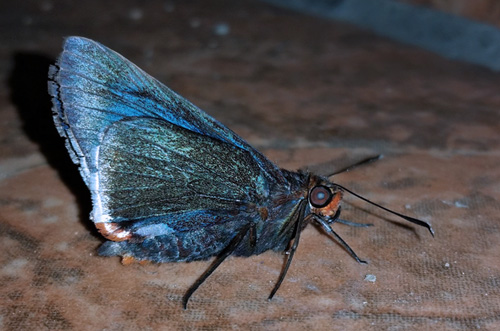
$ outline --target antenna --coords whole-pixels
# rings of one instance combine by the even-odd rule
[[[336,171],[326,176],[327,177],[331,177],[340,173],[347,172],[359,166],[363,165],[379,160],[383,158],[383,155],[381,154],[378,155],[369,157],[360,161],[356,163],[343,168]]]
[[[404,215],[389,209],[371,201],[348,189],[340,185],[335,183],[334,185],[343,190],[368,203],[373,205],[386,211],[402,218],[410,222],[427,228],[430,232],[433,237],[434,237],[434,231],[429,223],[409,216]]]

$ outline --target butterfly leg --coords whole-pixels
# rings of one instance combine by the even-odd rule
[[[370,223],[361,223],[345,220],[341,219],[337,219],[336,222],[346,225],[356,227],[369,227],[374,225]]]
[[[339,217],[341,213],[341,206],[339,206],[334,216],[326,220],[328,224],[332,224],[336,222],[347,225],[355,227],[366,227],[373,226],[373,224],[369,224],[361,223],[354,222],[341,219]]]
[[[212,264],[189,289],[183,297],[182,301],[184,310],[187,308],[187,304],[189,300],[192,295],[198,288],[218,267],[226,258],[232,254],[242,241],[245,237],[249,231],[254,232],[255,230],[252,231],[252,227],[255,227],[251,224],[249,224],[239,231],[239,232],[231,241],[225,249],[220,253]]]
[[[268,298],[268,301],[272,299],[282,283],[291,264],[294,255],[299,243],[300,236],[303,226],[305,209],[306,204],[303,201],[296,212],[297,218],[295,221],[296,225],[294,231],[295,232],[294,237],[294,241],[291,247],[288,252],[288,257],[285,266],[280,275],[279,279]]]
[[[356,261],[360,263],[367,264],[367,262],[363,260],[360,259],[357,255],[343,239],[337,234],[333,231],[328,222],[319,217],[315,217],[314,219],[318,222],[326,233],[332,236],[341,243],[341,244],[350,254]]]
[[[249,230],[249,241],[251,250],[254,251],[256,247],[257,243],[257,233],[256,226],[253,222]]]

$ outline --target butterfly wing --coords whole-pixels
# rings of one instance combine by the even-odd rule
[[[156,261],[189,260],[214,255],[227,244],[237,231],[257,216],[255,204],[264,200],[268,193],[267,183],[259,165],[249,152],[230,144],[191,131],[159,119],[139,117],[132,117],[116,122],[106,129],[96,154],[98,170],[95,180],[93,217],[102,233],[110,239],[123,242],[106,244],[100,251],[106,255],[129,255],[139,259],[151,259]]]
[[[231,144],[249,152],[265,173],[267,180],[286,183],[279,168],[254,149],[232,131],[146,73],[117,53],[94,41],[79,37],[71,37],[66,40],[63,51],[56,66],[51,67],[49,74],[49,92],[53,97],[55,122],[60,134],[67,138],[67,146],[74,162],[80,165],[80,171],[87,185],[92,187],[91,174],[97,172],[97,163],[96,150],[100,143],[103,130],[113,123],[127,117],[148,117],[161,119],[188,130]]]
[[[277,167],[230,130],[138,68],[120,55],[95,42],[84,38],[72,37],[66,40],[64,50],[56,66],[51,68],[49,90],[53,97],[55,122],[60,134],[65,137],[73,161],[80,165],[80,172],[91,192],[93,201],[92,219],[101,233],[113,242],[107,242],[99,252],[106,255],[125,255],[157,261],[177,261],[204,258],[218,253],[241,227],[260,217],[254,207],[269,198],[270,187],[288,187],[288,180]]]
[[[147,221],[170,215],[197,211],[235,211],[244,212],[248,204],[261,202],[268,193],[268,187],[258,164],[248,152],[232,145],[195,133],[162,120],[147,118],[128,118],[112,124],[106,131],[98,149],[98,170],[96,178],[96,194],[103,198],[95,203],[101,211],[94,215],[94,219],[120,221],[136,220]],[[177,224],[173,227],[177,231],[189,230],[192,225],[186,223],[182,225]]]

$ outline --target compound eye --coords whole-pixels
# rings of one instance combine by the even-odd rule
[[[324,186],[315,186],[311,191],[309,196],[309,200],[312,206],[318,208],[322,208],[328,205],[330,202],[332,198],[332,194],[330,190],[326,187]]]

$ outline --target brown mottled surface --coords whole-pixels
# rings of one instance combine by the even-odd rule
[[[449,61],[421,50],[390,42],[354,27],[293,13],[253,1],[134,2],[59,2],[35,1],[0,2],[0,71],[2,84],[0,99],[0,330],[34,329],[262,329],[446,329],[451,330],[500,329],[500,75],[474,66]],[[376,225],[364,230],[336,224],[335,229],[369,265],[359,265],[338,245],[310,225],[305,231],[288,276],[272,302],[266,300],[282,268],[283,256],[272,252],[248,258],[229,258],[193,296],[188,310],[181,310],[181,296],[210,263],[204,262],[121,266],[119,259],[95,256],[102,239],[88,219],[91,199],[53,126],[46,89],[46,68],[61,50],[62,36],[80,35],[95,39],[118,51],[235,130],[279,165],[293,169],[315,164],[327,170],[375,153],[385,153],[383,161],[338,176],[336,181],[384,205],[431,222],[437,234],[433,240],[424,228],[417,228],[351,198],[344,206],[344,218]],[[213,28],[222,22],[230,27],[229,35],[216,35]],[[364,280],[367,274],[376,275],[375,283]]]

